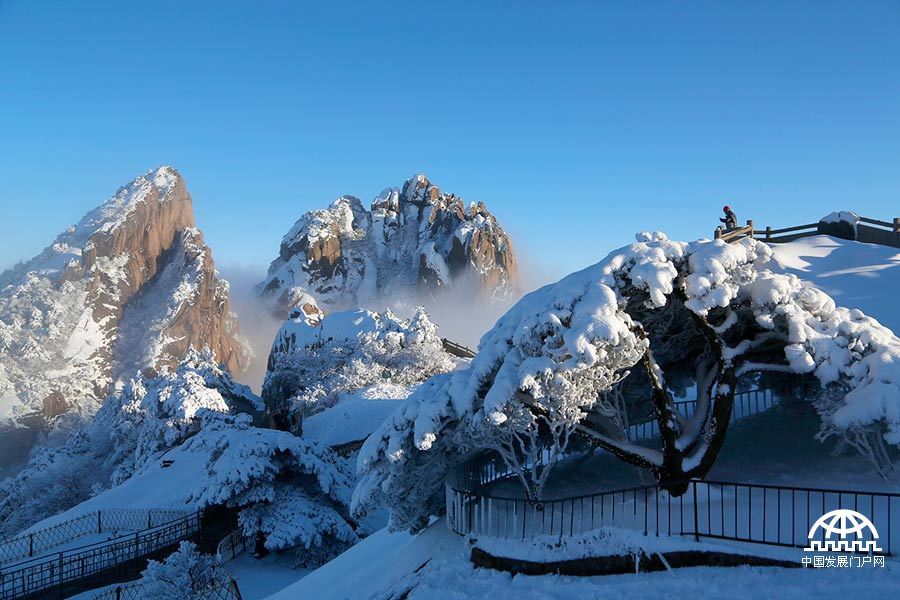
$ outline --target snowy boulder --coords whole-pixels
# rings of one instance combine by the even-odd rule
[[[842,239],[857,240],[857,228],[861,218],[855,213],[851,211],[838,211],[831,213],[820,219],[818,226],[818,233],[825,235],[829,235]]]

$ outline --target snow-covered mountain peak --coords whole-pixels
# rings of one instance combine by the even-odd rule
[[[211,252],[195,224],[191,199],[182,176],[172,167],[158,167],[136,178],[64,232],[38,256],[0,275],[0,408],[0,413],[19,418],[35,414],[48,421],[71,409],[87,416],[94,412],[116,378],[131,378],[136,370],[176,365],[190,345],[210,347],[219,360],[235,371],[245,367],[249,351],[237,333],[237,322],[229,307],[228,284],[216,274]]]
[[[269,301],[275,314],[282,317],[295,305],[292,300],[306,294],[324,308],[338,310],[362,306],[380,309],[400,297],[419,296],[429,299],[441,288],[468,284],[488,298],[505,297],[517,289],[518,272],[511,240],[482,202],[467,205],[457,195],[444,193],[422,173],[405,180],[401,188],[387,187],[373,199],[368,210],[355,196],[342,196],[325,209],[311,211],[302,216],[282,239],[278,257],[270,266],[267,279],[258,286],[259,294]]]
[[[139,204],[146,202],[163,202],[176,196],[178,186],[184,187],[184,182],[179,173],[172,167],[164,166],[149,171],[119,189],[115,195],[87,214],[75,225],[69,228],[58,240],[72,243],[87,242],[90,237],[97,233],[109,233],[125,222]]]

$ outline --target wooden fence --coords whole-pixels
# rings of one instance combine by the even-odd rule
[[[829,234],[834,224],[822,221],[783,228],[773,229],[770,225],[761,230],[754,229],[753,220],[748,220],[745,226],[729,230],[718,227],[714,234],[715,239],[721,239],[727,242],[732,242],[749,237],[769,243],[784,243],[811,236]],[[878,220],[867,217],[858,217],[860,222],[856,224],[852,239],[866,243],[871,243],[895,247],[900,247],[900,218],[895,218],[891,221]]]

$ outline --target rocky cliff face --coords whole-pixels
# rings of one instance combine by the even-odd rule
[[[171,167],[158,168],[134,180],[60,236],[37,257],[0,275],[0,417],[23,419],[40,412],[45,421],[73,412],[91,414],[116,380],[131,377],[138,370],[176,365],[190,346],[209,346],[233,372],[245,368],[249,352],[238,334],[236,320],[229,307],[228,285],[215,272],[211,251],[194,225],[192,202],[181,176]]]
[[[374,199],[368,211],[356,197],[343,196],[326,209],[311,211],[303,216],[282,239],[279,255],[271,264],[266,280],[258,286],[258,293],[269,301],[274,314],[283,318],[291,308],[307,303],[310,296],[325,309],[342,309],[359,306],[381,307],[385,300],[412,294],[432,296],[445,287],[468,285],[486,298],[502,298],[515,292],[518,278],[515,256],[510,239],[483,203],[465,205],[461,198],[443,192],[420,173],[405,182],[402,188],[388,188]]]

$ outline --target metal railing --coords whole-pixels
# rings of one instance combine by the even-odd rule
[[[714,481],[692,480],[685,494],[675,498],[657,486],[641,486],[536,502],[521,498],[496,495],[484,486],[510,476],[509,469],[504,469],[492,458],[475,460],[456,469],[446,483],[446,521],[449,528],[460,535],[472,534],[508,538],[528,538],[542,535],[571,536],[608,526],[640,530],[646,535],[690,535],[696,539],[711,538],[789,547],[807,547],[809,531],[823,514],[838,508],[850,509],[863,513],[880,533],[879,541],[883,554],[892,555],[900,538],[900,494],[891,493]],[[824,540],[825,531],[821,530],[813,538]]]
[[[0,541],[0,564],[11,562],[22,558],[38,556],[45,551],[76,540],[92,535],[125,530],[134,531],[151,528],[187,515],[187,511],[164,509],[106,509],[84,514],[59,523],[55,525],[9,539]]]
[[[244,535],[242,529],[235,529],[219,542],[216,551],[216,557],[219,562],[223,562],[234,559],[249,548],[251,544],[251,539]]]
[[[474,350],[445,338],[441,338],[443,350],[455,356],[462,358],[473,358],[476,353]]]
[[[760,388],[739,392],[735,392],[734,401],[730,422],[734,422],[770,409],[778,404],[778,399],[773,389],[767,388]],[[657,420],[653,419],[640,423],[629,425],[628,433],[630,441],[645,441],[653,439],[659,435],[659,430]],[[693,416],[697,404],[697,400],[674,401],[675,408],[685,419]]]
[[[36,557],[3,567],[0,571],[0,600],[6,600],[62,588],[71,583],[92,578],[98,578],[120,566],[123,571],[136,571],[139,560],[192,537],[200,531],[200,511],[192,514],[183,515],[175,520],[124,536],[40,557]]]
[[[148,595],[142,583],[133,583],[116,586],[98,593],[91,597],[91,600],[146,600]],[[242,600],[238,585],[235,579],[230,580],[213,586],[198,593],[193,597],[204,600]]]

